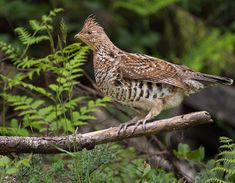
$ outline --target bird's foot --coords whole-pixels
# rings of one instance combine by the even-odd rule
[[[138,127],[138,126],[142,124],[142,129],[145,130],[146,130],[146,124],[147,120],[146,119],[142,119],[140,120],[136,121],[138,122],[134,121],[136,122],[131,121],[120,125],[117,133],[118,135],[118,137],[121,133],[125,133],[128,127],[130,126],[134,126],[133,131],[132,129],[132,133],[133,135],[135,131]]]
[[[142,129],[145,130],[146,130],[146,124],[147,120],[145,119],[140,119],[142,120],[138,120],[135,124],[133,131],[132,129],[132,133],[133,135],[138,126],[142,124]]]
[[[125,123],[124,123],[120,125],[118,130],[117,134],[119,137],[121,133],[125,133],[129,125],[130,126],[131,126],[135,124],[135,122],[127,122]]]
[[[121,133],[125,133],[128,127],[131,126],[135,125],[136,124],[136,120],[137,122],[139,118],[133,118],[133,119],[125,123],[121,124],[120,124],[117,134],[119,137]]]

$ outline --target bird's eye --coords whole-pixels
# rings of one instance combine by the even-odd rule
[[[90,31],[88,31],[88,34],[92,34],[92,32]]]

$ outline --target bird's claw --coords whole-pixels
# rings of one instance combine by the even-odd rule
[[[128,126],[128,124],[126,123],[123,124],[122,123],[119,127],[119,128],[117,132],[117,137],[118,135],[119,137],[122,130],[124,134]]]
[[[146,120],[142,120],[144,119],[140,120],[136,122],[134,127],[132,131],[132,133],[133,135],[138,126],[142,124],[142,129],[145,130],[146,130]]]
[[[125,123],[120,125],[118,130],[117,132],[117,136],[120,136],[121,132],[124,133],[125,133],[128,127],[134,125],[132,132],[132,136],[136,130],[138,127],[138,126],[142,124],[142,129],[145,130],[146,130],[146,120],[140,120],[135,123],[134,122],[130,123]]]

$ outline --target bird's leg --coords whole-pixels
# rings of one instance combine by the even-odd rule
[[[124,134],[128,126],[130,126],[136,124],[136,122],[140,120],[142,117],[143,116],[137,116],[127,122],[122,124],[120,124],[120,125],[117,133],[119,137],[120,134],[122,130]]]
[[[146,122],[159,114],[160,114],[160,113],[162,110],[163,104],[162,100],[157,99],[153,107],[150,111],[144,118],[139,120],[136,122],[133,130],[132,133],[134,133],[137,127],[141,124],[142,124],[142,127],[145,131],[146,127]]]

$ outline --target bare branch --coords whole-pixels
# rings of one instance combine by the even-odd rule
[[[56,153],[62,153],[61,149],[72,152],[81,150],[85,148],[89,149],[94,147],[95,145],[102,144],[110,142],[114,142],[129,138],[148,135],[155,134],[165,131],[171,131],[185,128],[191,126],[212,122],[211,117],[207,111],[202,111],[174,117],[167,119],[160,120],[149,123],[146,124],[146,130],[142,129],[142,125],[137,127],[134,134],[132,133],[134,126],[128,127],[125,133],[117,134],[119,127],[114,127],[103,130],[82,134],[77,134],[65,136],[57,137],[16,137],[0,136],[0,154],[18,153],[39,153],[43,154]]]

